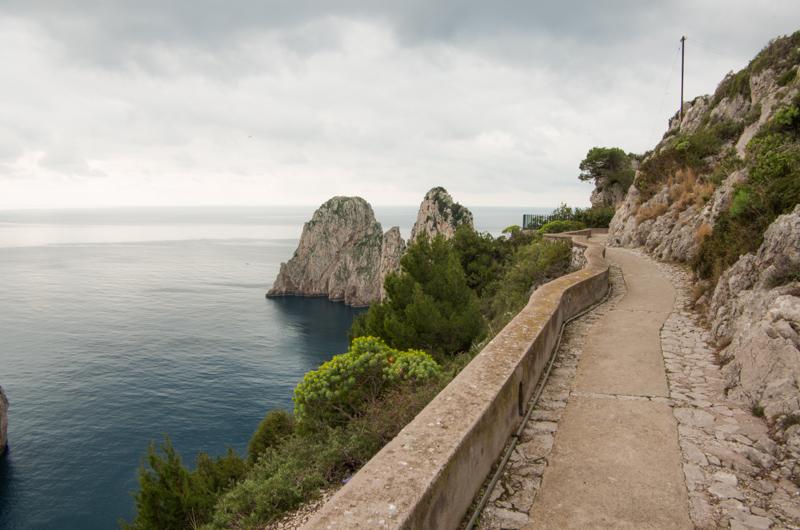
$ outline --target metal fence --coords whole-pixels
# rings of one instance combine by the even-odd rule
[[[556,220],[570,220],[568,217],[556,214],[523,214],[522,229],[538,229],[548,222]]]

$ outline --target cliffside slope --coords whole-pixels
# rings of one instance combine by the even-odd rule
[[[691,263],[697,277],[697,309],[705,311],[720,349],[729,395],[750,404],[754,411],[764,412],[773,425],[777,438],[783,438],[800,453],[800,426],[791,426],[800,420],[800,236],[800,110],[800,82],[797,75],[800,62],[800,32],[771,41],[742,71],[726,76],[712,96],[702,96],[686,104],[682,121],[674,115],[661,142],[643,158],[632,185],[610,224],[609,241],[612,245],[641,247],[660,259]]]

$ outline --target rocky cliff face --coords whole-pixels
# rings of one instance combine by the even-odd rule
[[[620,183],[615,182],[613,183],[608,182],[609,178],[600,178],[596,181],[595,188],[590,195],[590,202],[593,207],[616,207],[624,201],[625,197],[625,191]]]
[[[800,283],[800,204],[792,213],[781,216],[771,224],[757,253],[744,255],[731,267],[724,272],[717,284],[709,305],[708,314],[713,334],[721,344],[729,344],[720,354],[731,395],[763,408],[765,415],[771,417],[800,413]]]
[[[323,296],[355,306],[363,306],[380,300],[382,283],[381,268],[384,235],[371,207],[364,199],[357,197],[334,197],[322,205],[304,226],[298,247],[289,262],[281,264],[280,273],[266,296],[300,295],[305,296]]]
[[[730,220],[739,190],[751,185],[750,173],[764,170],[765,161],[747,147],[757,133],[774,134],[779,111],[790,124],[797,105],[800,82],[798,75],[800,33],[773,42],[741,72],[729,75],[719,86],[714,96],[702,96],[685,105],[683,119],[674,116],[662,141],[645,158],[622,204],[617,210],[609,229],[609,245],[642,247],[659,259],[692,262],[699,254],[702,242],[714,232],[720,219]],[[800,418],[800,229],[800,206],[774,220],[763,234],[763,242],[755,252],[743,255],[721,275],[715,287],[705,280],[700,286],[714,288],[697,301],[698,310],[705,311],[718,344],[730,395],[765,411],[779,437],[786,418]],[[782,132],[786,144],[782,153],[794,153],[800,146],[791,132]],[[800,426],[788,429],[786,438],[793,437],[800,455]],[[772,160],[793,165],[780,155]],[[685,152],[695,155],[693,161]]]
[[[406,245],[400,234],[399,227],[393,227],[384,234],[383,239],[379,271],[381,293],[380,298],[382,301],[385,296],[385,291],[383,287],[384,280],[389,273],[400,271],[400,259],[405,251]]]
[[[414,241],[418,236],[425,233],[430,239],[440,234],[447,238],[453,237],[457,228],[462,225],[473,226],[473,217],[471,212],[465,207],[455,202],[449,193],[443,187],[436,187],[427,192],[420,206],[415,224],[411,233],[410,241]]]
[[[7,437],[8,415],[8,401],[3,391],[2,387],[0,387],[0,456],[4,455],[7,445]]]

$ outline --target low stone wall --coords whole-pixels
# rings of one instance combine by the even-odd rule
[[[591,242],[590,231],[582,231],[581,235],[567,235],[575,244],[586,247],[586,267],[545,284],[535,291],[526,307],[496,336],[428,406],[358,472],[317,514],[307,525],[307,529],[372,529],[376,528],[437,529],[457,528],[509,437],[521,421],[527,404],[554,348],[562,322],[603,298],[608,288],[608,267],[603,246]]]

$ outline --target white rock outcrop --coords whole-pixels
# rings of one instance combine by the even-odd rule
[[[708,315],[713,333],[719,343],[728,344],[720,353],[728,383],[730,395],[760,406],[768,417],[790,414],[800,414],[800,205],[791,213],[778,217],[765,232],[763,242],[755,254],[746,254],[721,275],[709,304]]]
[[[435,187],[427,192],[420,206],[416,220],[411,233],[410,241],[413,241],[423,233],[432,238],[438,235],[442,235],[446,238],[452,238],[457,228],[463,224],[473,228],[473,217],[471,212],[465,207],[455,202],[450,194],[443,187]]]
[[[405,250],[406,246],[405,241],[402,239],[399,227],[395,226],[388,230],[383,237],[379,271],[381,291],[381,301],[385,296],[385,291],[383,287],[384,280],[388,274],[399,271],[401,266],[400,261]]]
[[[292,295],[303,296],[322,296],[354,306],[365,306],[380,300],[384,275],[398,266],[403,246],[398,229],[392,229],[385,237],[380,224],[376,220],[371,206],[363,198],[337,196],[327,201],[315,211],[311,220],[304,224],[299,244],[293,256],[287,263],[283,263],[268,297]],[[390,245],[384,254],[384,240]]]

